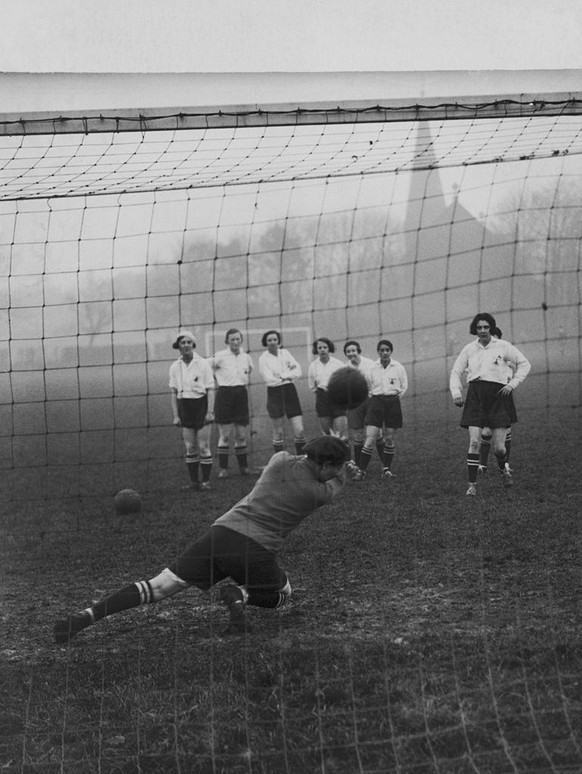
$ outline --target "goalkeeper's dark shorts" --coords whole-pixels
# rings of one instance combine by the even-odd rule
[[[277,562],[276,555],[249,537],[223,526],[217,525],[207,530],[202,536],[188,547],[169,566],[169,570],[184,581],[204,590],[208,590],[215,584],[229,577],[238,585],[244,585],[249,593],[249,603],[262,607],[276,607],[280,600],[278,595],[288,585],[288,579],[286,574]]]
[[[506,428],[517,422],[517,416],[512,394],[506,395],[500,394],[503,384],[479,380],[475,380],[469,383],[460,423],[463,428],[473,427]]]

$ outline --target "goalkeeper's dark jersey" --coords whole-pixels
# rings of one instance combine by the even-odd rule
[[[235,505],[226,513],[215,521],[213,526],[222,526],[246,535],[274,553],[278,551],[288,534],[319,507],[330,501],[342,489],[343,481],[336,477],[324,483],[317,480],[317,467],[304,456],[294,456],[282,450],[272,457],[252,491]]]

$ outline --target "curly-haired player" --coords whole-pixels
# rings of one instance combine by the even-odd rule
[[[454,363],[450,376],[450,389],[455,406],[464,407],[460,424],[469,431],[469,448],[467,457],[468,485],[466,495],[476,496],[476,484],[479,465],[479,453],[481,430],[486,427],[491,429],[491,443],[504,484],[507,488],[513,484],[511,472],[507,464],[506,440],[507,430],[518,421],[512,393],[527,376],[531,368],[530,363],[516,347],[502,339],[494,317],[488,313],[479,313],[472,319],[469,332],[478,338],[464,347]],[[466,398],[463,398],[462,379],[465,372],[468,386]]]

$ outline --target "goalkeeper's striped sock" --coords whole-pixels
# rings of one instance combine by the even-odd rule
[[[92,618],[92,623],[113,614],[145,604],[151,603],[154,601],[152,588],[149,581],[139,581],[128,585],[99,601],[84,611]]]
[[[78,633],[102,618],[140,605],[154,602],[153,591],[148,581],[139,581],[123,588],[86,609],[71,615],[67,618],[56,623],[54,627],[54,633],[55,641],[60,644],[67,643]]]

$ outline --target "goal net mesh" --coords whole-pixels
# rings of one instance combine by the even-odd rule
[[[575,439],[581,387],[582,122],[570,100],[548,110],[528,105],[529,115],[508,115],[510,104],[442,108],[440,117],[413,105],[400,113],[331,110],[316,117],[307,111],[230,115],[232,126],[216,125],[225,115],[196,116],[197,126],[185,126],[183,113],[158,119],[85,116],[0,122],[0,499],[3,569],[0,683],[3,772],[26,772],[320,774],[575,774],[581,767],[579,516],[576,507]],[[371,463],[367,482],[352,485],[292,537],[287,555],[295,601],[278,613],[253,613],[253,631],[230,640],[221,636],[225,612],[193,590],[97,624],[65,648],[52,645],[53,621],[139,578],[150,578],[251,487],[251,479],[213,480],[211,493],[179,493],[187,478],[182,437],[172,423],[168,377],[178,331],[192,330],[202,357],[221,349],[230,327],[239,328],[255,366],[250,382],[250,463],[260,468],[273,454],[265,388],[257,367],[263,332],[275,328],[303,369],[298,385],[308,437],[321,433],[306,378],[315,336],[333,340],[339,358],[347,338],[359,340],[364,356],[375,358],[378,339],[389,338],[410,379],[396,458],[405,460],[391,489]],[[530,359],[533,368],[518,396],[518,485],[509,496],[488,477],[483,498],[464,498],[466,439],[447,386],[452,362],[469,338],[469,320],[482,311],[493,313],[504,335]],[[137,516],[115,517],[112,495],[128,486],[141,492],[145,509]]]
[[[379,337],[389,336],[411,376],[411,411],[439,410],[447,405],[447,377],[452,358],[468,336],[468,322],[477,310],[494,312],[505,337],[523,347],[535,365],[529,381],[529,405],[548,407],[577,403],[580,389],[580,164],[582,145],[580,117],[567,115],[401,121],[301,124],[301,111],[292,125],[247,127],[44,134],[20,133],[0,138],[0,331],[3,369],[0,378],[0,462],[5,472],[0,485],[2,500],[38,496],[44,487],[72,495],[111,491],[129,482],[136,489],[162,486],[181,449],[170,420],[167,378],[176,331],[184,327],[196,333],[199,353],[209,357],[233,325],[242,329],[250,355],[258,358],[262,332],[275,327],[300,360],[304,375],[299,385],[309,427],[314,410],[304,382],[314,336],[328,336],[340,346],[348,337],[358,339],[370,357]],[[253,454],[260,465],[270,448],[264,389],[255,364],[251,393]]]

